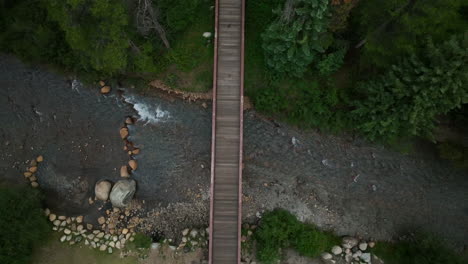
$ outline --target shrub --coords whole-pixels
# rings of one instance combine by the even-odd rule
[[[409,237],[405,240],[397,243],[377,243],[376,247],[371,251],[382,259],[388,264],[459,264],[466,263],[467,259],[465,259],[447,247],[437,238],[433,235],[419,233]]]
[[[255,234],[255,238],[257,242],[257,258],[263,263],[274,263],[281,258],[281,249],[291,247],[297,250],[300,254],[311,257],[317,257],[319,254],[328,249],[336,242],[336,238],[330,234],[321,231],[312,225],[301,223],[293,214],[281,209],[277,209],[263,215],[259,228]]]
[[[344,58],[346,54],[347,50],[347,48],[342,48],[338,50],[324,55],[323,55],[321,60],[317,63],[316,67],[320,75],[322,75],[326,76],[331,74],[335,72],[339,69],[340,69],[344,62]]]
[[[0,228],[0,263],[17,264],[23,264],[30,263],[33,247],[46,239],[49,232],[49,225],[42,209],[41,202],[43,197],[39,191],[35,189],[23,187],[10,187],[0,186],[0,226],[3,228]]]
[[[152,242],[152,239],[146,235],[142,233],[137,233],[134,235],[134,239],[133,243],[137,249],[140,248],[146,249],[150,247]]]

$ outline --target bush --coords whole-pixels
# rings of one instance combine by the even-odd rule
[[[35,189],[23,187],[10,187],[0,186],[0,226],[3,228],[0,228],[0,263],[11,264],[23,264],[30,263],[34,245],[40,243],[45,240],[50,231],[48,223],[43,211],[41,202],[43,197],[39,191]]]
[[[152,240],[151,238],[146,235],[142,233],[137,233],[134,235],[134,239],[133,243],[137,249],[140,248],[147,249],[151,246]]]
[[[418,233],[418,234],[411,236],[405,240],[397,243],[377,243],[376,247],[371,251],[383,260],[388,264],[458,264],[467,263],[467,259],[462,257],[451,250],[444,245],[441,240],[432,235]]]
[[[263,263],[274,263],[281,258],[281,249],[291,247],[297,250],[300,254],[311,257],[316,257],[321,253],[331,247],[336,241],[335,237],[319,230],[312,225],[301,223],[293,214],[281,209],[277,209],[263,215],[259,228],[255,234],[255,238],[257,242],[257,258]]]

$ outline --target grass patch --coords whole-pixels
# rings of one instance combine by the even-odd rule
[[[468,259],[467,258],[457,254],[443,244],[441,240],[432,235],[424,234],[418,234],[398,243],[381,242],[380,241],[372,251],[375,255],[384,260],[386,264],[457,264],[468,263]]]
[[[42,208],[42,202],[43,196],[38,190],[29,187],[9,186],[0,186],[0,226],[3,228],[0,228],[0,263],[17,264],[23,264],[30,263],[34,247],[49,236],[50,232],[50,228]]]
[[[136,233],[134,236],[134,241],[131,243],[138,249],[147,249],[151,246],[152,240],[151,238],[146,235],[142,233]]]
[[[177,82],[175,88],[193,92],[201,92],[208,91],[212,87],[211,78],[207,76],[212,74],[213,62],[213,36],[210,40],[202,36],[204,32],[211,32],[214,37],[214,9],[209,7],[214,6],[214,1],[210,0],[208,1],[202,1],[196,11],[194,21],[184,32],[179,34],[173,42],[174,44],[168,52],[163,57],[159,62],[158,68],[161,69],[160,78],[164,80],[184,80],[184,82]],[[167,84],[172,87],[169,83]]]
[[[278,209],[267,213],[263,216],[258,229],[255,234],[255,238],[257,242],[257,258],[263,263],[274,263],[280,259],[282,254],[282,249],[287,248],[292,248],[296,250],[302,255],[310,257],[316,257],[321,253],[327,250],[340,241],[339,239],[330,233],[321,231],[313,225],[302,223],[292,214],[282,209]]]

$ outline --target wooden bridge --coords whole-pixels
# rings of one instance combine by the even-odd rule
[[[242,156],[243,134],[243,90],[244,68],[244,22],[245,0],[216,0],[216,5],[214,49],[213,107],[212,126],[211,180],[210,229],[209,262],[214,264],[235,263],[240,263],[240,250],[242,199]]]

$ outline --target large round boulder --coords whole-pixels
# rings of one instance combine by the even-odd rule
[[[132,199],[135,193],[136,189],[136,183],[134,180],[130,179],[124,179],[117,182],[116,182],[111,191],[110,196],[110,200],[113,206],[116,207],[122,208],[127,206]]]
[[[95,194],[96,198],[100,200],[105,201],[109,198],[109,194],[111,190],[112,185],[111,182],[110,182],[106,180],[102,180],[98,182],[97,182],[95,186]]]

